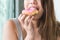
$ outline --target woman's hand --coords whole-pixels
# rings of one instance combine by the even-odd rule
[[[33,32],[33,22],[32,24],[33,17],[31,16],[27,16],[23,14],[20,14],[19,18],[18,18],[22,27],[24,28],[27,33]]]
[[[32,16],[27,16],[23,14],[20,14],[20,16],[18,18],[22,27],[24,28],[27,33],[26,39],[30,39],[33,38],[34,34],[34,30],[33,26],[34,26],[32,21],[34,17]]]

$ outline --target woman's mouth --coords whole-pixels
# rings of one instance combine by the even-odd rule
[[[25,9],[21,12],[27,15],[34,16],[32,15],[37,15],[39,11],[38,12],[38,8],[34,7],[30,7],[29,9]]]
[[[35,9],[39,11],[39,8],[35,7],[31,7],[28,9]]]
[[[27,9],[29,9],[33,8],[37,10],[39,10],[39,7],[36,5],[29,5]]]

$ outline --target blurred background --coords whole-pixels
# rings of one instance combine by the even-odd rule
[[[0,0],[0,40],[2,40],[2,35],[3,31],[2,33],[3,29],[3,25],[7,20],[11,18],[15,18],[18,17],[19,13],[21,13],[21,12],[23,8],[23,0]],[[59,20],[60,22],[60,7],[59,3],[60,5],[60,0],[54,0],[54,2],[55,14],[58,22]]]

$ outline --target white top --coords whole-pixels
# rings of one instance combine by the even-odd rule
[[[15,22],[18,33],[18,40],[23,40],[22,32],[19,22],[17,18],[13,18],[14,23]]]

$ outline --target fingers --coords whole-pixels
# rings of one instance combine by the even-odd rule
[[[21,24],[25,23],[24,22],[24,18],[25,20],[26,15],[20,14],[20,16],[18,18]]]
[[[33,16],[27,16],[23,14],[20,14],[20,16],[18,18],[21,24],[21,25],[25,25],[28,26],[28,25],[32,26],[32,24]]]
[[[34,27],[33,29],[33,22],[32,24],[33,17],[30,18],[32,19],[29,19],[28,29],[31,31],[33,31]]]
[[[33,26],[33,22],[32,21],[34,17],[32,16],[27,16],[23,14],[20,14],[20,16],[18,18],[22,27],[28,32],[29,31],[30,31],[34,30]]]
[[[28,25],[29,24],[29,20],[31,16],[27,16],[24,21],[25,25]]]
[[[32,26],[33,25],[32,21],[34,17],[33,17],[28,21],[30,21],[29,24],[29,26]]]

